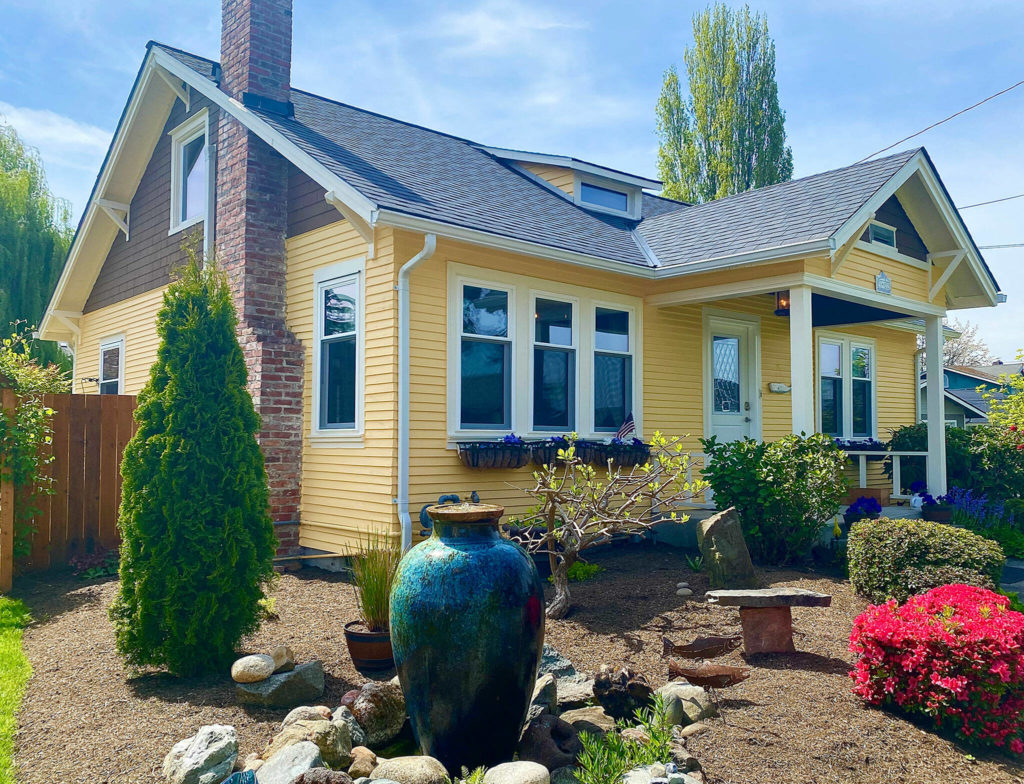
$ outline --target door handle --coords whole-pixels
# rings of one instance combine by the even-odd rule
[[[748,422],[747,423],[751,422],[751,417],[747,416],[745,417],[744,418],[744,422]]]

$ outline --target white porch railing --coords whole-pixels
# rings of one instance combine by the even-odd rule
[[[903,500],[908,500],[912,496],[902,491],[902,469],[901,462],[904,457],[924,458],[925,475],[927,476],[927,452],[903,451],[844,450],[848,456],[850,460],[857,463],[859,487],[867,487],[867,467],[868,459],[872,457],[882,460],[892,458],[892,475],[891,480],[892,488],[891,497]]]

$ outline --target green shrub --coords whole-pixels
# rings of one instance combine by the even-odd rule
[[[669,722],[662,695],[655,694],[651,707],[639,709],[635,715],[635,723],[644,733],[646,740],[640,741],[624,738],[616,730],[602,735],[597,735],[586,732],[580,734],[582,749],[578,758],[578,766],[574,772],[578,784],[621,784],[624,774],[634,767],[668,762],[671,758],[672,727]],[[626,726],[624,722],[618,722],[619,730]]]
[[[774,442],[759,442],[748,439],[719,444],[714,437],[701,440],[709,459],[703,473],[714,491],[716,504],[719,508],[736,507],[747,544],[753,557],[763,562],[782,565],[808,557],[823,525],[838,512],[847,484],[843,473],[847,458],[828,435],[816,434],[808,437],[790,435]]]
[[[975,475],[970,487],[994,500],[1001,501],[1024,498],[1024,430],[1017,426],[987,425],[970,429],[971,453],[975,462]]]
[[[582,561],[577,561],[570,566],[567,573],[567,577],[570,582],[584,582],[591,579],[601,572],[606,568],[596,564],[589,563]],[[554,577],[549,575],[548,581],[554,584]]]
[[[157,666],[185,676],[227,667],[239,640],[259,627],[264,587],[273,576],[272,561],[276,545],[268,504],[268,488],[262,453],[255,438],[261,424],[246,387],[247,369],[236,334],[236,318],[226,278],[211,264],[203,266],[192,250],[187,264],[165,292],[156,324],[161,343],[147,384],[139,396],[135,417],[138,429],[126,448],[122,464],[123,492],[118,524],[121,533],[120,592],[109,613],[115,625],[117,649],[132,667]]]
[[[971,431],[956,427],[950,427],[945,430],[946,436],[947,485],[971,489],[976,476],[976,460],[971,451]],[[891,437],[887,447],[891,451],[909,451],[928,452],[927,423],[919,423],[901,427],[890,431]],[[909,488],[915,481],[927,482],[925,458],[903,457],[901,461],[901,483],[904,489]],[[891,479],[893,458],[885,458],[883,466],[886,476]]]
[[[978,534],[999,544],[1006,556],[1012,558],[1024,558],[1024,529],[1013,525],[999,525],[990,528],[977,530]]]
[[[848,543],[848,556],[850,579],[857,592],[876,603],[893,598],[903,603],[910,596],[936,586],[955,582],[987,587],[998,583],[1006,559],[999,545],[969,531],[951,526],[920,520],[882,518],[874,521],[866,520],[855,523],[850,531]]]

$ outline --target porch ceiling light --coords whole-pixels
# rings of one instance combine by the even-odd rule
[[[789,290],[775,292],[776,302],[775,315],[781,317],[789,317],[790,313],[790,294]]]

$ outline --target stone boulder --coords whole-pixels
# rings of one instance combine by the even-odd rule
[[[282,729],[297,721],[304,720],[308,721],[331,720],[332,714],[330,710],[325,706],[301,706],[295,708],[288,713],[281,724]]]
[[[627,719],[632,718],[637,709],[648,706],[654,693],[644,675],[626,667],[616,670],[602,664],[601,670],[595,679],[594,688],[594,698],[612,717]]]
[[[303,741],[284,748],[263,763],[257,771],[257,778],[258,784],[291,784],[295,778],[309,770],[324,767],[324,762],[319,748],[313,743],[309,741]]]
[[[363,777],[369,777],[377,766],[378,762],[378,758],[374,752],[365,746],[356,746],[351,749],[352,762],[348,770],[349,774],[353,779]]]
[[[578,674],[571,676],[558,678],[556,686],[557,690],[557,710],[550,711],[557,714],[564,710],[586,706],[594,697],[594,679],[582,674]]]
[[[367,746],[367,737],[365,732],[356,719],[348,707],[341,705],[333,712],[331,721],[343,723],[348,727],[353,747],[363,746]]]
[[[353,784],[352,778],[346,773],[339,771],[334,771],[323,768],[316,768],[307,771],[294,778],[291,784]]]
[[[399,734],[406,719],[406,709],[404,697],[400,688],[390,683],[371,682],[365,683],[356,699],[352,703],[350,709],[355,719],[366,734],[366,746],[379,748],[387,744]]]
[[[448,774],[441,762],[430,756],[404,756],[381,761],[370,775],[370,780],[375,781],[385,779],[404,784],[445,784],[448,779]]]
[[[288,746],[307,741],[314,743],[318,748],[325,763],[334,768],[347,768],[351,761],[351,742],[347,728],[344,724],[334,723],[321,718],[317,720],[298,720],[285,727],[272,739],[261,755],[264,760],[269,760],[277,753]]]
[[[540,676],[536,681],[527,715],[526,721],[529,722],[543,714],[557,712],[558,696],[556,681],[556,676],[549,672]]]
[[[486,771],[484,778],[484,784],[549,784],[550,776],[547,768],[535,762],[525,761],[517,761],[500,764]]]
[[[734,507],[730,508],[699,522],[697,529],[697,539],[712,589],[755,588],[758,582],[743,535],[739,518]]]
[[[170,784],[218,784],[230,775],[238,755],[237,735],[234,727],[223,725],[208,725],[200,728],[196,734],[177,743],[167,755],[163,763],[163,775]]]
[[[677,681],[666,684],[657,690],[658,694],[662,696],[666,712],[666,718],[669,724],[685,726],[717,715],[717,711],[710,697],[704,688]]]
[[[576,770],[575,766],[552,769],[549,774],[550,780],[550,784],[576,784]]]
[[[597,735],[602,735],[615,729],[615,721],[601,706],[591,706],[563,712],[559,718],[565,722],[571,724],[578,733],[585,732]]]
[[[253,683],[236,683],[236,697],[239,703],[264,707],[285,707],[289,708],[309,703],[317,699],[323,694],[325,682],[323,668],[321,662],[315,661],[297,666],[294,670],[272,675],[264,681]]]
[[[560,653],[552,646],[544,644],[542,652],[542,656],[539,668],[539,676],[550,673],[559,678],[564,678],[573,676],[578,673],[571,661]]]
[[[528,724],[521,738],[517,749],[518,759],[539,763],[549,770],[575,765],[576,757],[583,748],[576,730],[571,724],[551,714],[545,714],[537,717]]]
[[[273,660],[275,665],[274,673],[289,671],[294,669],[296,661],[294,653],[290,647],[282,644],[275,647],[269,654]]]
[[[242,657],[235,661],[231,668],[231,678],[238,683],[254,683],[264,681],[274,673],[275,663],[272,657],[264,654],[254,654]]]

